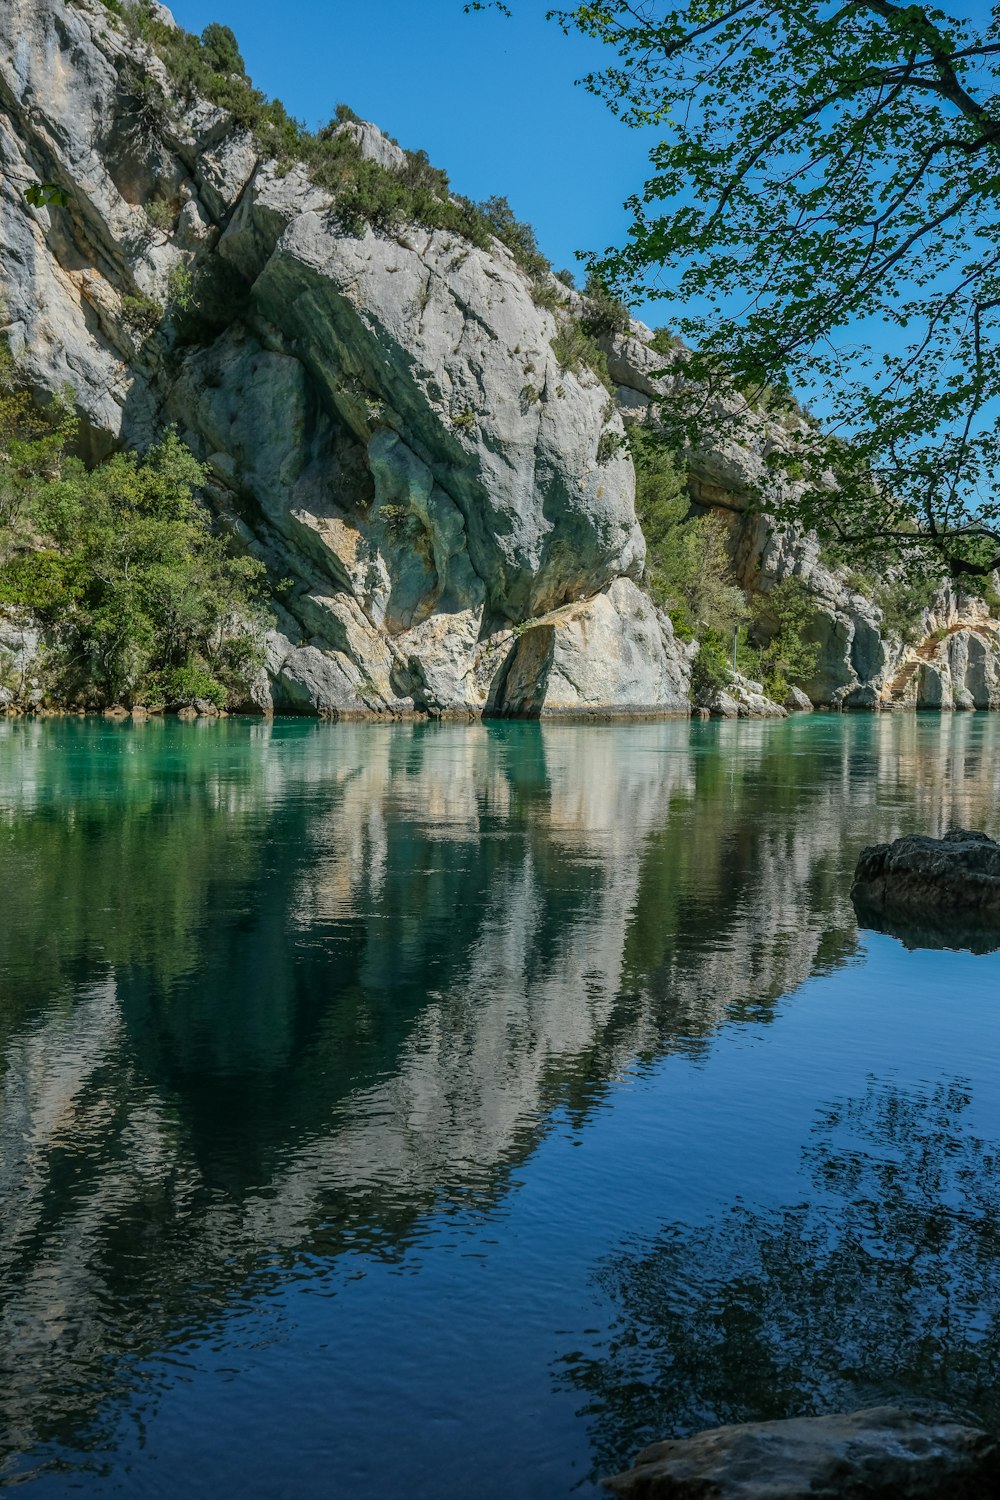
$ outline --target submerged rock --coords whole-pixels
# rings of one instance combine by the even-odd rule
[[[640,1452],[633,1469],[604,1481],[609,1490],[630,1500],[831,1500],[982,1500],[1000,1478],[1000,1446],[987,1433],[942,1415],[886,1406],[845,1414],[726,1426],[683,1439],[660,1442]]]

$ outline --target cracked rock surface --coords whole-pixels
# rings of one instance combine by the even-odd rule
[[[569,607],[605,622],[591,642],[590,670],[573,668],[574,691],[593,708],[687,711],[687,657],[647,600],[648,629],[634,629],[645,545],[635,518],[632,462],[612,438],[623,430],[615,402],[593,373],[561,369],[552,348],[556,317],[533,300],[531,284],[499,241],[483,251],[453,234],[414,227],[399,236],[345,231],[328,196],[297,166],[285,172],[260,157],[252,136],[207,101],[170,105],[156,133],[137,134],[128,73],[137,64],[173,100],[167,72],[96,0],[0,0],[0,288],[5,336],[39,394],[72,387],[87,457],[101,457],[119,444],[145,446],[172,423],[213,476],[208,497],[219,519],[286,585],[259,707],[310,713],[480,712],[501,700],[517,630]],[[179,270],[196,276],[207,268],[223,279],[230,302],[216,328],[185,338],[170,301]],[[392,169],[402,153],[371,124],[345,124],[365,155]],[[22,189],[35,180],[55,181],[69,192],[69,207],[29,208]],[[139,334],[129,320],[129,298],[154,298],[166,311],[157,328]],[[567,695],[555,656],[552,676],[533,685],[544,712]]]

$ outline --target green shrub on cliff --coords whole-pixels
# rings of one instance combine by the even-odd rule
[[[204,482],[204,470],[172,432],[145,455],[117,454],[92,470],[65,453],[74,424],[63,402],[38,411],[17,386],[8,353],[0,352],[0,608],[30,611],[57,643],[50,656],[50,689],[55,699],[97,706],[118,702],[160,705],[201,696],[220,704],[242,696],[261,663],[263,568],[255,560],[234,554],[226,540],[214,534],[196,493]]]
[[[780,703],[786,698],[790,684],[800,685],[814,676],[818,665],[819,645],[808,636],[816,611],[815,601],[803,579],[787,576],[767,594],[757,596],[753,602],[749,638],[740,650],[740,668],[749,675],[762,681],[768,695]]]
[[[407,151],[398,170],[365,158],[350,126],[361,121],[347,105],[338,104],[331,122],[315,133],[289,115],[281,100],[270,100],[249,78],[235,35],[229,27],[212,22],[198,35],[162,23],[145,0],[127,6],[120,0],[105,0],[106,7],[137,41],[151,46],[171,77],[173,100],[136,64],[130,63],[122,84],[120,106],[125,133],[164,134],[175,99],[185,107],[202,97],[228,112],[238,124],[254,133],[262,155],[287,169],[297,162],[304,163],[314,181],[335,196],[337,210],[348,232],[358,233],[368,224],[382,233],[395,234],[408,224],[449,231],[484,249],[495,235],[510,249],[517,263],[544,292],[551,265],[539,249],[531,225],[518,220],[504,197],[491,197],[479,205],[452,192],[446,172],[432,166],[424,151]]]
[[[636,474],[636,512],[648,546],[644,583],[654,601],[669,614],[679,635],[687,639],[714,631],[722,639],[748,617],[744,594],[734,579],[727,549],[725,524],[713,515],[692,515],[684,463],[654,428],[638,423],[629,426],[628,438]]]

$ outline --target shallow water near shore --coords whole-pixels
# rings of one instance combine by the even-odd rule
[[[598,1495],[596,1482],[650,1439],[718,1423],[916,1397],[1000,1421],[1000,954],[908,951],[893,938],[858,930],[847,892],[859,848],[908,831],[970,826],[1000,836],[1000,726],[995,715],[845,717],[816,714],[778,723],[331,725],[308,722],[0,721],[0,1479],[38,1495],[210,1496],[529,1500]]]

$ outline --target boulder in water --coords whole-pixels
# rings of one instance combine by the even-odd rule
[[[919,834],[908,835],[888,844],[869,846],[860,853],[851,894],[856,905],[873,912],[892,910],[932,916],[953,910],[968,918],[974,914],[1000,922],[1000,845],[983,832],[955,828],[939,839]]]
[[[733,1425],[706,1431],[689,1438],[656,1443],[639,1454],[633,1468],[604,1482],[615,1494],[633,1500],[824,1500],[921,1500],[974,1500],[998,1491],[991,1486],[1000,1480],[1000,1445],[985,1432],[943,1415],[885,1406],[848,1414]]]

